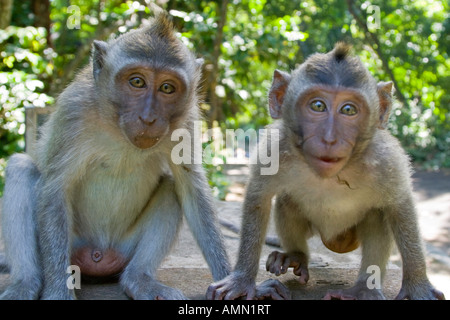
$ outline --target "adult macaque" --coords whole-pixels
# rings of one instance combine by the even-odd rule
[[[403,262],[403,283],[397,299],[444,299],[443,294],[434,288],[427,279],[425,262],[411,188],[409,159],[397,141],[386,129],[391,106],[392,86],[390,82],[377,84],[358,58],[350,56],[350,46],[340,43],[330,53],[313,55],[291,74],[275,71],[269,95],[269,110],[272,118],[279,119],[272,127],[279,130],[280,140],[280,169],[276,175],[260,175],[260,165],[253,165],[245,199],[240,250],[235,270],[227,277],[209,287],[207,297],[217,299],[234,299],[243,295],[250,299],[259,294],[255,284],[262,244],[265,235],[271,208],[271,199],[276,195],[275,216],[277,231],[285,252],[272,252],[267,261],[267,270],[277,275],[284,273],[292,266],[301,284],[309,280],[307,238],[318,232],[327,248],[341,253],[350,251],[362,244],[362,261],[358,279],[352,288],[327,293],[324,299],[384,299],[381,289],[368,289],[367,280],[372,274],[367,272],[369,266],[378,266],[384,275],[394,239],[401,254]],[[271,291],[265,290],[272,298],[281,298],[282,285],[272,283]],[[271,144],[267,140],[260,143],[263,149]]]
[[[197,90],[201,74],[202,60],[196,58],[176,36],[168,13],[161,11],[144,27],[107,42],[94,41],[92,63],[80,72],[74,81],[59,97],[56,110],[44,127],[35,158],[22,154],[12,156],[7,167],[3,207],[3,230],[12,283],[2,295],[3,299],[74,299],[74,292],[67,287],[67,268],[72,264],[79,266],[83,275],[104,277],[119,274],[121,284],[128,295],[135,299],[184,299],[183,295],[179,290],[165,286],[155,278],[157,269],[173,243],[184,214],[216,281],[228,276],[230,268],[217,223],[211,194],[201,164],[174,165],[170,157],[172,148],[171,133],[178,128],[185,128],[190,131],[199,115]]]

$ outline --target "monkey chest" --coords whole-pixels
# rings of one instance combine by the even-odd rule
[[[291,189],[292,198],[296,201],[300,210],[299,214],[303,215],[321,235],[323,239],[331,239],[348,230],[364,219],[365,216],[370,209],[376,207],[377,203],[377,195],[369,188],[360,185],[356,187],[340,184],[333,180],[321,180],[311,184],[305,183],[301,188]]]
[[[101,164],[91,169],[89,172],[78,185],[75,191],[73,204],[74,220],[74,225],[76,233],[83,237],[93,238],[110,239],[115,236],[123,235],[142,212],[148,202],[151,195],[159,180],[159,174],[150,174],[141,170],[115,171],[111,168]]]

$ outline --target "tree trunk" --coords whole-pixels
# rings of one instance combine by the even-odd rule
[[[33,0],[32,3],[32,10],[35,16],[34,26],[37,27],[43,27],[46,29],[47,35],[46,40],[47,38],[47,44],[49,47],[53,47],[51,41],[51,34],[50,30],[51,26],[50,13],[50,1],[48,0]]]
[[[13,0],[0,0],[0,29],[4,29],[10,25],[11,21],[13,6]]]
[[[223,40],[223,29],[226,22],[227,16],[227,12],[228,0],[222,0],[220,7],[220,15],[217,27],[217,32],[214,41],[213,51],[211,64],[212,64],[211,72],[208,77],[209,87],[209,96],[210,110],[208,114],[208,126],[211,126],[214,120],[218,120],[218,116],[222,114],[219,109],[220,107],[220,102],[215,92],[218,80],[219,67],[218,63],[220,55],[220,51]]]

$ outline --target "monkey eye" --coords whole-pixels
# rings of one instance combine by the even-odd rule
[[[314,100],[316,101],[311,102],[310,107],[313,111],[318,112],[325,112],[327,109],[326,104],[323,102],[319,100]]]
[[[346,104],[340,108],[340,113],[345,115],[349,115],[349,116],[357,114],[357,109],[354,105],[350,104]]]
[[[168,83],[164,83],[160,86],[159,91],[160,91],[166,94],[170,94],[174,92],[175,92],[175,87],[172,85]]]
[[[129,80],[130,85],[136,88],[144,88],[146,85],[145,81],[142,78],[138,77],[134,77]]]

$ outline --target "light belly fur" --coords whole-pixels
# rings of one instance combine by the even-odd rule
[[[360,222],[369,210],[376,207],[380,202],[380,196],[371,186],[367,179],[360,179],[356,176],[351,176],[352,178],[347,181],[349,186],[339,181],[337,177],[326,179],[320,178],[309,170],[301,170],[302,174],[296,174],[299,178],[295,182],[295,186],[291,183],[284,189],[299,206],[301,214],[307,218],[324,239],[331,239]],[[341,181],[346,177],[345,172],[342,175]],[[292,177],[293,173],[287,173]],[[364,184],[360,183],[364,180]]]
[[[125,172],[117,172],[102,163],[91,168],[85,178],[81,181],[75,196],[73,205],[74,211],[74,226],[76,234],[82,239],[103,248],[107,247],[124,236],[128,230],[136,221],[145,208],[152,194],[160,179],[161,172],[152,172],[150,167],[143,171],[144,166],[138,166]],[[133,201],[128,201],[125,199],[133,199]]]

